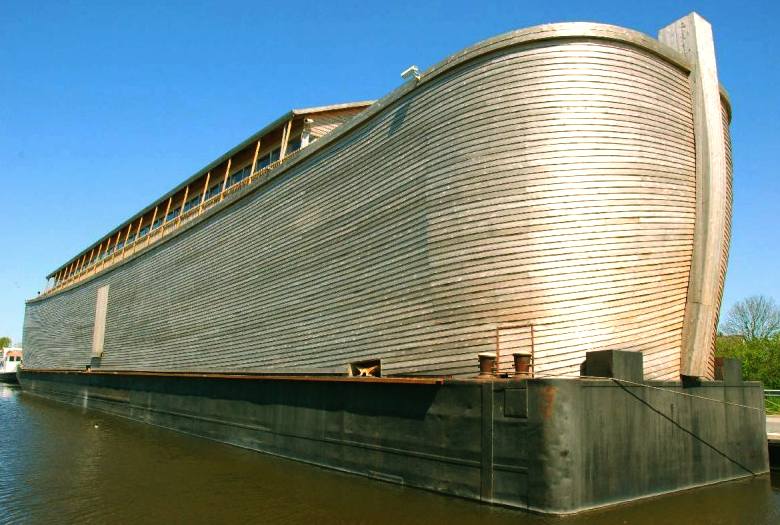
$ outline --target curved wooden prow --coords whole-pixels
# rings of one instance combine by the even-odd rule
[[[727,164],[721,97],[716,64],[714,44],[711,25],[697,13],[691,13],[659,31],[659,40],[680,52],[691,61],[690,83],[692,94],[696,157],[696,214],[691,267],[683,325],[680,374],[684,376],[707,377],[711,375],[709,360],[715,337],[722,291],[721,273],[728,253],[729,235],[730,171]]]

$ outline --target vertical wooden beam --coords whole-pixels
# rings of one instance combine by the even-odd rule
[[[134,249],[134,254],[137,249],[140,240],[139,236],[143,221],[144,216],[143,215],[139,218],[139,222],[136,231],[133,243]]]
[[[86,264],[87,268],[93,262],[93,258],[95,250],[95,248],[93,247],[90,252],[90,254]]]
[[[83,256],[82,256],[78,258],[77,258],[72,272],[73,276],[77,275],[79,271],[80,265],[83,258]]]
[[[85,252],[80,262],[78,269],[77,274],[80,274],[82,271],[87,261],[87,253]]]
[[[165,213],[163,217],[163,220],[161,224],[160,229],[164,227],[167,221],[167,217],[170,212],[170,210],[172,203],[173,196],[171,196],[167,204]]]
[[[113,253],[112,254],[112,260],[116,258],[117,253],[116,246],[117,246],[121,236],[121,230],[117,232],[117,236],[115,241],[114,244],[115,248]]]
[[[150,242],[151,242],[151,238],[153,233],[154,225],[155,222],[157,217],[157,213],[159,208],[159,204],[155,206],[155,207],[151,221],[149,230],[147,234],[147,247]]]
[[[290,135],[292,123],[293,119],[291,118],[287,123],[283,131],[282,142],[280,148],[280,160],[284,159]]]
[[[66,280],[69,279],[72,273],[72,271],[75,265],[75,261],[72,261],[70,265],[69,264],[68,269],[66,273]]]
[[[206,199],[206,196],[208,189],[210,181],[211,171],[209,171],[205,180],[204,186],[199,205],[199,209],[201,209]]]
[[[250,170],[250,178],[255,173],[256,169],[256,165],[261,145],[261,139],[258,139],[255,150]]]
[[[109,252],[108,254],[111,244],[111,238],[110,235],[107,239],[106,249],[105,249],[103,261],[101,265],[101,269],[105,266],[105,262],[108,257],[109,257]]]
[[[99,243],[98,251],[95,257],[95,265],[97,265],[98,264],[100,260],[100,256],[102,251],[103,245],[103,241],[101,241],[100,245]]]
[[[177,219],[177,224],[181,222],[182,215],[184,212],[184,208],[185,208],[189,193],[189,185],[187,185],[185,189],[185,191],[179,213]]]
[[[132,226],[132,222],[131,221],[128,225],[127,233],[126,233],[123,246],[122,249],[122,253],[123,255],[127,247],[127,244],[131,230]]]
[[[709,23],[696,13],[692,13],[660,30],[658,39],[679,51],[691,61],[693,67],[689,77],[692,97],[696,156],[696,209],[691,267],[682,332],[680,373],[685,376],[706,377],[709,355],[713,347],[720,304],[720,280],[721,262],[725,260],[728,251],[727,220],[729,179],[726,156],[721,101],[712,29]]]
[[[110,285],[105,285],[98,288],[96,296],[96,306],[93,329],[92,352],[92,357],[102,357],[104,344],[108,294]]]
[[[222,187],[220,195],[220,200],[221,202],[224,197],[224,193],[226,189],[226,186],[230,170],[232,163],[232,156],[228,161],[223,180]]]

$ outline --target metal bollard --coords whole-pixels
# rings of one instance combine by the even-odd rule
[[[497,363],[496,354],[492,352],[484,352],[478,354],[479,362],[479,378],[489,378],[495,376],[497,371]]]
[[[531,366],[532,354],[529,352],[518,352],[514,353],[513,352],[515,373],[515,378],[520,379],[532,378]]]

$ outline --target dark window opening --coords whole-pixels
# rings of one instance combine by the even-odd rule
[[[355,377],[381,377],[381,360],[377,359],[367,360],[349,363],[349,375]]]

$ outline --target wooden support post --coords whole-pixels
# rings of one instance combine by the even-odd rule
[[[127,244],[131,230],[132,226],[132,222],[128,224],[128,226],[127,233],[126,233],[123,246],[122,249],[122,253],[123,255],[127,247]]]
[[[160,227],[162,229],[165,225],[167,221],[168,214],[169,214],[172,203],[173,196],[171,196],[167,204],[164,216],[163,215],[163,220]]]
[[[117,254],[117,252],[116,248],[120,239],[121,235],[121,230],[117,232],[117,236],[115,241],[114,244],[115,248],[113,253],[112,254],[112,260],[116,258]]]
[[[82,273],[86,268],[88,264],[89,260],[89,254],[85,252],[84,256],[79,269],[79,273]]]
[[[92,256],[94,251],[94,246],[87,255],[85,252],[85,258],[81,268],[81,273],[86,272],[90,265]]]
[[[80,266],[81,261],[83,257],[84,256],[77,258],[73,269],[72,276],[74,276],[78,274]]]
[[[210,181],[211,172],[210,170],[207,174],[206,180],[205,181],[204,186],[199,205],[199,211],[202,207],[204,202],[205,202],[208,189]]]
[[[75,261],[73,261],[68,267],[66,274],[66,280],[69,279],[72,273],[72,271],[75,265]]]
[[[292,124],[292,118],[287,123],[284,130],[283,129],[282,142],[280,148],[280,154],[279,161],[283,160],[286,154],[286,151],[290,135]]]
[[[95,257],[94,263],[95,267],[100,261],[100,257],[103,247],[103,241],[101,241],[99,245],[97,253]]]
[[[110,235],[107,239],[106,249],[105,250],[102,265],[101,263],[101,267],[102,269],[105,265],[105,261],[109,256],[109,250],[111,246],[111,239]]]
[[[256,169],[256,165],[261,145],[261,139],[258,139],[255,150],[250,170],[250,178],[251,180],[251,176],[255,173]]]
[[[151,238],[154,230],[154,224],[156,220],[158,211],[159,205],[156,205],[153,214],[150,224],[149,230],[147,234],[147,247],[150,242],[151,242]]]
[[[139,222],[136,231],[133,243],[134,249],[133,254],[136,251],[139,243],[140,237],[139,239],[140,232],[142,225],[144,216],[143,215],[139,218]]]
[[[221,191],[220,196],[220,200],[221,202],[224,197],[224,193],[226,189],[227,182],[230,170],[232,163],[232,157],[228,159],[227,167],[226,168]]]
[[[182,203],[180,209],[179,207],[179,212],[176,223],[179,224],[181,221],[182,215],[184,211],[189,193],[189,185],[187,185],[185,189],[185,193],[184,194]]]
[[[693,63],[689,78],[693,107],[693,118],[696,156],[696,208],[691,266],[682,331],[682,341],[680,371],[682,376],[707,377],[709,356],[713,349],[721,298],[720,275],[728,254],[729,197],[730,176],[727,164],[720,92],[711,24],[695,13],[691,13],[659,31],[659,40],[685,55]]]

